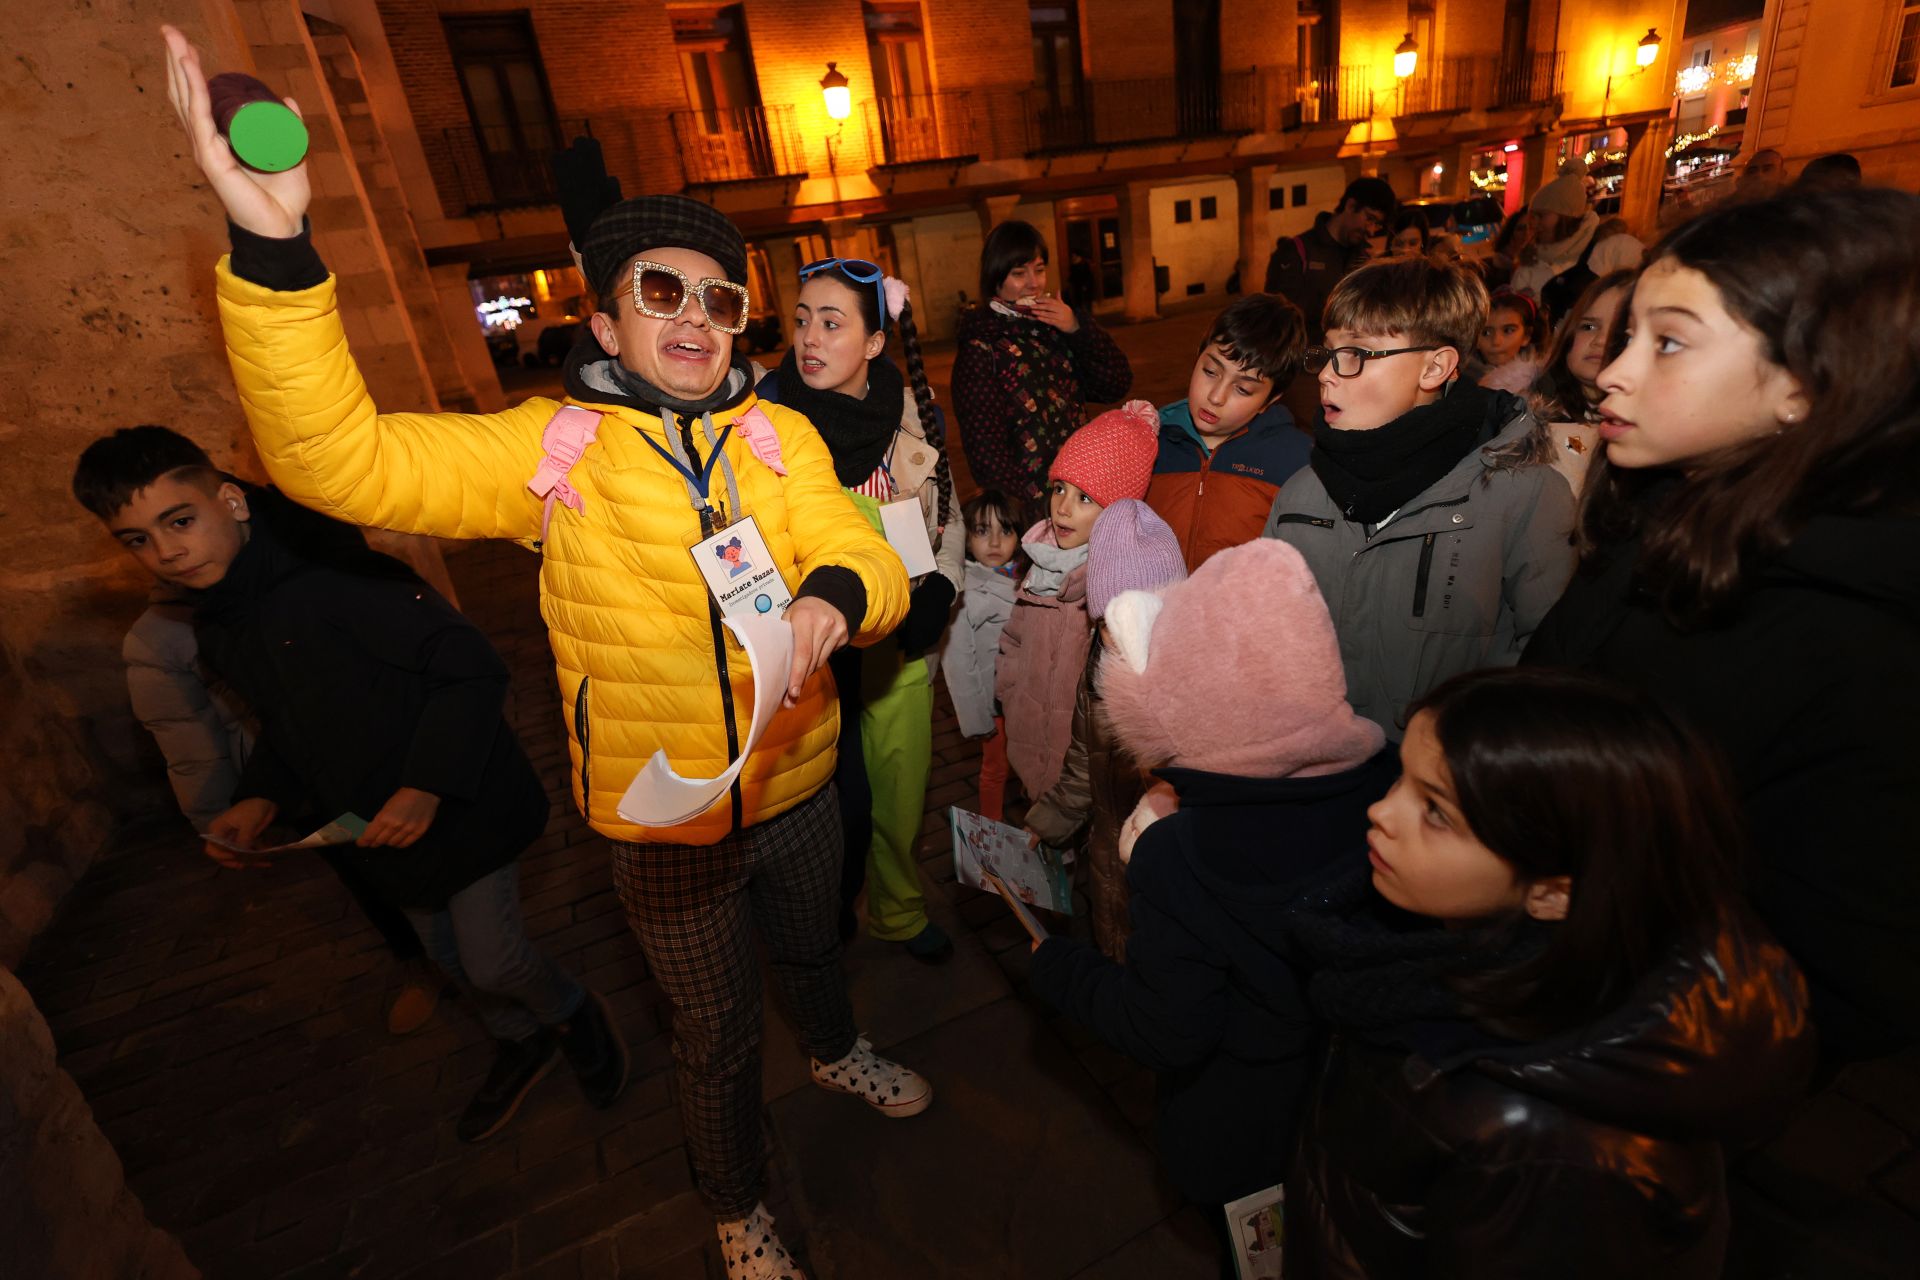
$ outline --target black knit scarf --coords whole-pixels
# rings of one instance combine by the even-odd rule
[[[816,390],[805,383],[800,373],[795,349],[790,348],[779,369],[779,402],[804,414],[829,446],[838,479],[843,486],[854,487],[866,482],[880,465],[904,415],[905,384],[899,371],[884,355],[868,361],[868,393],[862,399],[834,391]]]
[[[1455,384],[1450,392],[1434,402],[1413,409],[1385,425],[1371,430],[1343,430],[1321,423],[1315,427],[1311,464],[1345,519],[1373,527],[1442,478],[1489,436],[1487,428],[1499,394],[1471,385]]]
[[[1313,970],[1307,993],[1316,1012],[1334,1027],[1369,1041],[1428,1051],[1452,1051],[1474,1042],[1500,1039],[1471,1025],[1448,979],[1510,968],[1539,955],[1550,939],[1552,926],[1529,920],[1475,929],[1448,929],[1392,907],[1372,888],[1370,874],[1364,870],[1325,885],[1305,898],[1292,917],[1294,937]]]

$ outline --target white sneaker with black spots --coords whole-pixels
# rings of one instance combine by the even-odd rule
[[[811,1074],[815,1083],[826,1089],[858,1096],[883,1115],[900,1118],[918,1115],[931,1104],[932,1086],[916,1072],[876,1055],[867,1039],[861,1036],[845,1057],[831,1064],[815,1059],[811,1060]]]
[[[763,1204],[758,1204],[746,1219],[719,1222],[716,1228],[726,1263],[728,1280],[807,1280],[806,1274],[781,1242],[773,1226],[774,1220]]]

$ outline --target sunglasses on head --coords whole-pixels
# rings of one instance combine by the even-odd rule
[[[746,328],[749,293],[745,286],[724,279],[706,278],[695,282],[675,267],[640,258],[633,266],[633,299],[636,310],[647,317],[663,320],[679,318],[691,297],[697,297],[701,310],[710,328],[735,336]]]
[[[837,269],[848,279],[861,284],[872,284],[875,288],[881,327],[885,327],[888,316],[884,287],[884,268],[868,260],[835,257],[821,260],[808,264],[800,269],[799,278],[803,283],[814,275],[827,270]]]

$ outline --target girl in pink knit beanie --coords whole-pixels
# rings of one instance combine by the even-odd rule
[[[1311,1073],[1315,1029],[1290,960],[1288,920],[1292,904],[1339,865],[1365,865],[1366,808],[1388,791],[1396,768],[1381,728],[1354,715],[1347,701],[1342,663],[1330,616],[1300,554],[1288,544],[1266,539],[1218,552],[1185,581],[1156,591],[1125,591],[1108,604],[1099,693],[1116,739],[1178,794],[1178,809],[1145,828],[1126,868],[1133,930],[1121,965],[1076,939],[1054,936],[1037,946],[1030,975],[1036,992],[1115,1048],[1161,1073],[1156,1144],[1176,1186],[1194,1203],[1216,1207],[1282,1181]]]
[[[1029,530],[1021,543],[1032,565],[1017,593],[1013,612],[1001,636],[995,686],[1006,726],[1008,763],[1030,799],[1044,796],[1057,782],[1069,747],[1076,693],[1090,645],[1091,627],[1087,611],[1087,558],[1094,525],[1106,508],[1123,499],[1144,500],[1158,448],[1158,413],[1148,401],[1135,400],[1095,418],[1067,439],[1049,469],[1048,516]]]

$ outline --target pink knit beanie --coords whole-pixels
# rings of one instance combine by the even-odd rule
[[[1125,498],[1145,499],[1158,449],[1160,417],[1150,402],[1133,399],[1117,409],[1104,412],[1068,437],[1049,469],[1048,479],[1071,483],[1103,507]]]
[[[1124,591],[1156,589],[1182,580],[1187,576],[1184,557],[1174,531],[1141,500],[1122,499],[1101,510],[1090,537],[1086,579],[1088,616],[1097,621],[1103,617],[1109,601]]]
[[[1263,539],[1218,552],[1185,581],[1155,592],[1127,592],[1110,601],[1106,611],[1107,647],[1100,669],[1100,691],[1117,738],[1140,762],[1154,768],[1164,764],[1247,777],[1315,776],[1354,768],[1381,749],[1386,738],[1378,725],[1355,716],[1348,702],[1340,653],[1329,612],[1300,553],[1286,543]]]

